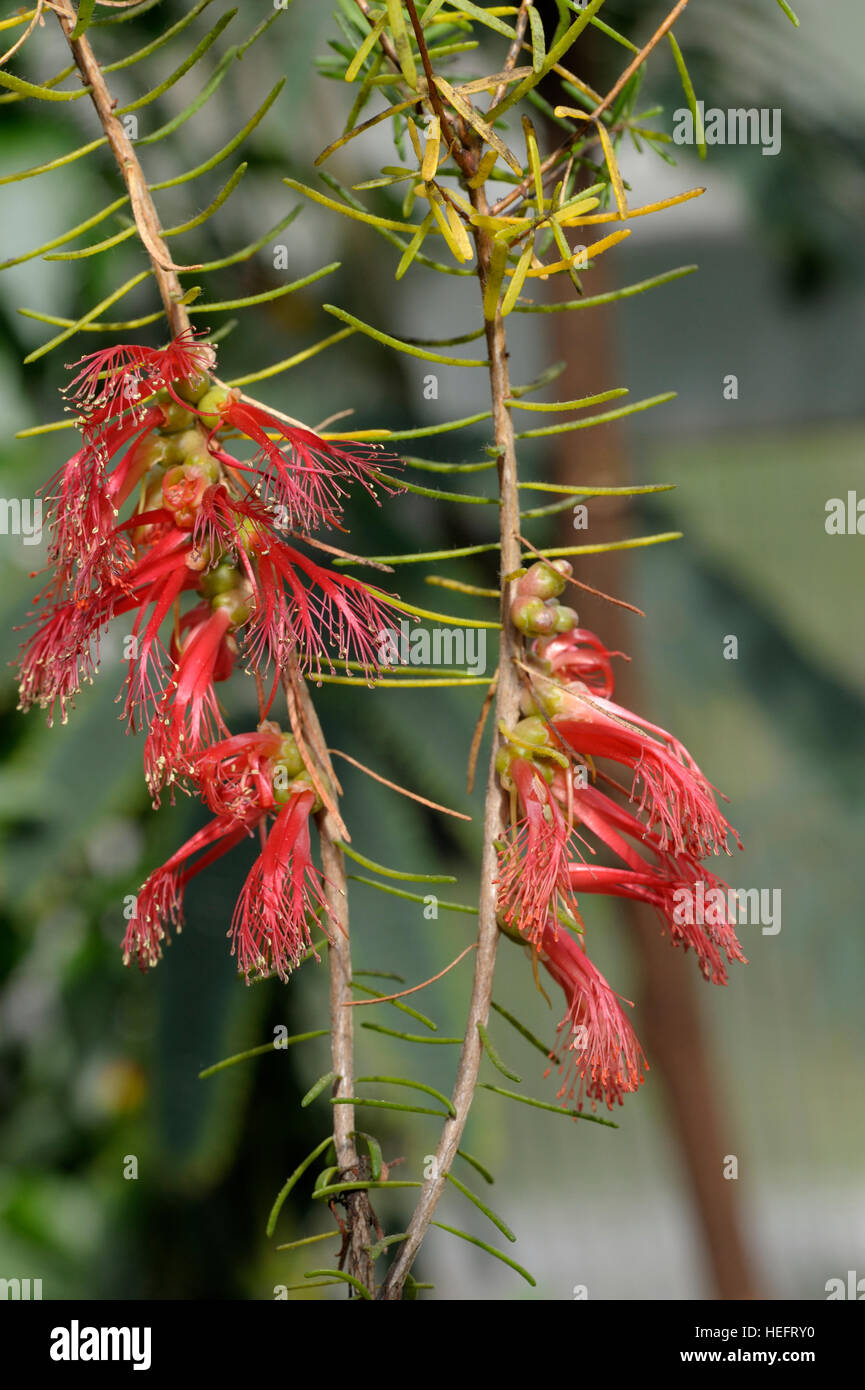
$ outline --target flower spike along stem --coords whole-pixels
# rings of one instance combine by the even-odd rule
[[[495,770],[495,744],[489,770],[484,818],[476,961],[464,1041],[452,1097],[456,1115],[444,1123],[433,1166],[434,1176],[426,1181],[403,1241],[379,1295],[384,1299],[400,1299],[406,1277],[447,1183],[447,1174],[455,1160],[474,1095],[484,1050],[479,1027],[488,1023],[499,934],[496,918],[496,843],[505,828],[505,801]],[[507,575],[520,565],[520,511],[515,438],[512,415],[506,404],[511,394],[504,318],[500,310],[485,325],[494,434],[497,449],[500,504],[500,574]],[[518,653],[517,634],[507,619],[510,597],[506,583],[501,596],[502,630],[495,699],[495,722],[513,723],[519,710],[521,686],[514,658]],[[493,237],[481,225],[474,228],[481,298],[485,297],[493,256]],[[413,0],[406,2],[427,72],[431,99],[438,104],[425,44]],[[489,212],[485,191],[482,187],[471,189],[472,208],[482,218]],[[457,161],[470,168],[467,157]]]
[[[176,265],[167,249],[150,189],[85,31],[91,11],[56,0],[55,11],[128,193],[137,234],[147,254],[173,341],[167,349],[119,348],[86,358],[72,388],[84,445],[55,479],[52,555],[58,576],[40,598],[49,613],[23,657],[22,702],[64,707],[98,660],[98,636],[115,614],[140,609],[133,631],[139,650],[128,666],[127,708],[130,724],[150,724],[144,758],[152,792],[183,779],[199,791],[215,818],[147,879],[126,936],[125,959],[155,965],[172,928],[182,926],[184,888],[189,879],[256,830],[263,843],[236,908],[229,935],[242,972],[287,975],[312,952],[310,922],[321,915],[329,964],[334,1097],[332,1136],[346,1214],[339,1277],[366,1299],[376,1284],[370,1250],[377,1226],[365,1187],[355,1139],[351,965],[345,867],[338,841],[351,839],[335,798],[340,789],[302,673],[326,658],[320,633],[330,628],[346,658],[353,651],[367,672],[377,664],[372,652],[385,612],[358,581],[327,572],[281,538],[286,528],[305,541],[313,526],[335,524],[350,483],[391,492],[380,455],[372,462],[214,378],[215,352],[193,335],[178,272],[207,267]],[[271,662],[281,674],[294,738],[263,718],[256,734],[229,735],[212,684],[231,674],[242,629],[262,700],[261,668]],[[170,664],[161,649],[158,629],[190,588],[205,600],[176,622]],[[230,430],[260,447],[255,460],[241,463],[219,441]],[[309,819],[318,826],[321,872],[310,858]],[[117,514],[140,486],[143,498],[130,519],[121,523]],[[273,532],[274,507],[281,508],[290,525]]]

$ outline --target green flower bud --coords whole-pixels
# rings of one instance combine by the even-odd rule
[[[306,770],[297,744],[292,734],[284,734],[280,751],[280,760],[289,770],[292,776],[297,776]]]
[[[192,427],[169,437],[167,441],[169,461],[176,465],[198,465],[206,471],[211,482],[216,482],[220,475],[219,464],[208,451],[206,437],[202,430],[196,427]]]
[[[198,401],[197,405],[200,415],[202,427],[209,431],[217,429],[221,423],[220,408],[233,394],[236,398],[238,393],[221,386],[211,386]]]
[[[304,791],[312,791],[315,798],[311,810],[311,814],[321,810],[322,804],[309,773],[304,769],[300,774],[292,778],[287,784],[283,785],[284,779],[283,775],[274,778],[273,783],[274,798],[277,804],[284,805],[294,796]],[[282,768],[284,764],[276,764],[277,769]]]
[[[261,536],[260,526],[250,517],[240,517],[235,526],[235,534],[238,544],[246,551],[254,550],[259,543]]]
[[[171,434],[184,430],[188,430],[194,422],[194,417],[191,412],[180,405],[166,393],[160,392],[157,398],[163,412],[163,420],[161,428],[164,433]]]
[[[570,631],[577,625],[578,617],[576,611],[569,607],[562,605],[556,605],[554,609],[556,616],[555,625],[554,629],[556,633],[562,633]]]
[[[569,697],[567,692],[556,681],[542,677],[538,677],[535,682],[535,693],[537,702],[541,709],[549,718],[553,718],[562,711]]]
[[[513,784],[510,778],[510,766],[513,752],[510,746],[505,744],[497,751],[495,761],[495,770],[500,779],[505,790],[510,790]]]
[[[242,577],[237,567],[228,561],[222,561],[202,577],[199,589],[203,596],[209,599],[213,599],[236,588]]]
[[[196,404],[211,387],[211,378],[205,373],[197,373],[185,381],[179,381],[173,384],[176,392],[182,399]]]
[[[513,728],[513,736],[523,742],[540,748],[547,746],[550,741],[549,731],[546,724],[542,718],[535,716],[521,719]]]
[[[565,586],[565,577],[558,564],[552,565],[542,561],[538,561],[530,567],[526,574],[519,582],[519,591],[521,595],[544,599],[556,598],[562,593]],[[569,573],[571,567],[565,562]]]
[[[556,619],[555,610],[549,607],[538,597],[531,598],[518,598],[511,606],[511,619],[518,630],[529,636],[547,635],[553,632]]]
[[[145,470],[157,467],[167,467],[174,461],[171,456],[172,450],[172,442],[170,438],[156,433],[148,433],[140,441],[136,450],[136,462],[140,462]]]
[[[252,610],[252,604],[250,599],[239,586],[225,592],[215,595],[211,601],[211,607],[215,610],[225,609],[229,613],[232,626],[236,628],[240,626],[248,620]]]

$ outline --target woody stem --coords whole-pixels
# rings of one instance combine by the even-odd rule
[[[78,18],[70,0],[55,0],[54,9],[84,83],[90,88],[90,96],[128,192],[131,208],[140,239],[149,257],[171,331],[171,336],[176,337],[191,326],[185,306],[180,301],[184,292],[163,239],[161,224],[139,161],[122,122],[115,113],[117,102],[111,95],[100,66],[86,37],[70,38]]]
[[[331,920],[329,952],[331,1048],[333,1069],[337,1076],[332,1093],[335,1098],[354,1094],[354,1011],[350,1007],[352,970],[347,889],[344,858],[338,842],[343,833],[332,810],[325,806],[317,815],[325,893]],[[368,1251],[373,1239],[374,1216],[365,1190],[344,1193],[346,1243],[343,1250],[344,1269],[372,1292],[375,1287],[374,1265]],[[295,701],[294,713],[302,725],[305,742],[330,788],[338,785],[315,708],[300,673],[294,668],[285,689],[288,700]],[[354,1138],[355,1110],[353,1105],[333,1105],[333,1141],[341,1180],[363,1179]]]
[[[430,1178],[424,1183],[408,1232],[378,1297],[385,1299],[399,1299],[410,1268],[432,1219],[456,1155],[475,1092],[483,1050],[477,1024],[486,1025],[489,1013],[498,940],[495,882],[497,865],[495,843],[505,833],[507,809],[494,764],[501,739],[497,731],[500,721],[509,726],[519,717],[520,683],[515,658],[518,654],[517,635],[509,619],[510,585],[505,578],[519,567],[520,555],[516,449],[511,413],[505,403],[510,395],[506,331],[500,312],[485,324],[495,441],[499,451],[498,466],[500,505],[501,585],[501,635],[498,666],[493,745],[486,791],[476,960],[471,999],[452,1101],[455,1114],[444,1123]],[[492,239],[487,231],[475,229],[480,287],[483,296],[489,271]],[[483,188],[470,191],[474,210],[484,216],[489,209]]]

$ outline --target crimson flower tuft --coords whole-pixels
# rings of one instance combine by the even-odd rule
[[[234,470],[252,475],[265,502],[276,509],[282,529],[313,530],[319,525],[338,526],[344,498],[351,483],[360,483],[376,501],[375,482],[390,494],[397,488],[386,475],[399,461],[378,451],[374,445],[355,444],[346,449],[297,424],[288,423],[263,407],[247,400],[236,390],[227,390],[216,405],[215,414],[203,414],[204,423],[214,425],[211,440],[220,432],[231,430],[259,447],[250,461],[241,461],[210,443],[215,457]]]
[[[634,773],[634,788],[641,787],[639,810],[648,814],[647,828],[657,829],[663,846],[697,854],[728,852],[727,835],[739,840],[717,806],[712,788],[685,748],[670,733],[600,695],[592,694],[584,683],[575,680],[565,685],[540,675],[533,685],[538,702],[560,739],[580,756],[607,758],[626,766]]]
[[[185,887],[194,876],[258,830],[262,837],[262,848],[244,882],[228,932],[240,971],[248,978],[275,973],[284,980],[297,965],[311,944],[310,921],[328,913],[323,880],[312,859],[308,819],[321,804],[302,763],[296,743],[275,724],[265,720],[256,732],[227,738],[211,745],[191,761],[190,776],[215,817],[148,878],[138,894],[135,915],[130,921],[124,943],[124,963],[136,959],[141,968],[156,965],[173,929],[182,930]]]
[[[685,748],[672,735],[613,702],[612,654],[594,633],[563,621],[542,633],[562,581],[563,570],[539,563],[526,572],[511,614],[518,628],[537,635],[531,647],[530,697],[523,702],[527,715],[511,729],[502,728],[504,741],[495,766],[511,801],[510,830],[498,845],[497,920],[503,933],[524,943],[564,989],[570,1008],[561,1027],[567,1077],[560,1096],[572,1097],[579,1080],[579,1101],[605,1099],[609,1105],[640,1084],[644,1057],[618,998],[587,956],[580,903],[584,894],[604,894],[643,902],[655,908],[673,944],[694,952],[705,979],[718,984],[727,983],[727,962],[746,960],[735,933],[734,895],[701,861],[711,853],[728,852],[728,836],[738,839],[718,808],[713,790]],[[594,764],[596,759],[613,760],[633,772],[630,800],[642,789],[637,812],[597,787],[599,779],[626,798],[630,792]],[[712,911],[694,911],[709,900]]]
[[[240,651],[258,674],[293,660],[302,671],[333,670],[332,650],[372,674],[379,669],[379,633],[387,624],[388,595],[315,562],[282,534],[300,527],[299,540],[315,525],[336,525],[349,484],[357,481],[372,493],[388,460],[360,444],[339,446],[282,419],[213,379],[214,349],[184,333],[165,349],[119,347],[85,357],[69,389],[80,415],[82,447],[55,476],[49,507],[51,580],[37,599],[33,630],[21,657],[21,703],[66,711],[82,681],[91,679],[98,661],[101,636],[112,619],[134,613],[123,706],[130,729],[149,727],[145,764],[153,793],[180,776],[203,744],[227,733],[213,687],[230,675]],[[240,434],[258,447],[252,461],[227,453],[227,438]],[[183,612],[183,595],[193,592],[196,605]],[[162,633],[171,622],[171,640]]]
[[[548,925],[539,941],[539,959],[547,971],[564,992],[569,1010],[559,1027],[560,1070],[564,1079],[558,1095],[562,1101],[577,1099],[577,1108],[582,1109],[585,1096],[594,1104],[603,1099],[611,1110],[615,1101],[621,1104],[624,1093],[635,1091],[644,1081],[643,1071],[649,1069],[644,1054],[618,997],[569,931]]]

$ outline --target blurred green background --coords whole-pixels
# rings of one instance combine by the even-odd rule
[[[798,33],[769,0],[695,0],[676,30],[706,105],[781,107],[783,150],[773,159],[752,147],[713,150],[702,166],[688,149],[675,171],[652,155],[622,157],[636,203],[706,183],[700,200],[637,224],[628,244],[607,257],[605,289],[696,262],[700,272],[604,311],[612,379],[637,398],[675,388],[675,402],[637,417],[620,441],[635,480],[675,482],[676,491],[626,512],[621,535],[680,528],[684,540],[636,553],[626,566],[627,596],[648,614],[627,624],[648,717],[676,732],[727,796],[746,849],[730,882],[783,890],[783,928],[775,937],[744,928],[749,967],[735,970],[727,990],[700,988],[727,1153],[737,1155],[746,1240],[760,1287],[782,1298],[822,1299],[827,1278],[865,1270],[862,875],[865,634],[855,595],[862,584],[861,537],[825,534],[825,502],[861,485],[865,324],[860,242],[865,199],[865,97],[850,55],[863,52],[865,14],[852,0],[832,8],[804,0]],[[224,935],[250,856],[239,850],[191,886],[186,931],[148,977],[122,967],[123,901],[204,817],[188,800],[152,813],[141,779],[141,743],[125,737],[114,702],[123,676],[120,637],[108,642],[100,675],[62,728],[16,712],[13,662],[43,551],[0,535],[2,918],[0,943],[0,1277],[42,1278],[45,1297],[264,1298],[330,1257],[331,1245],[280,1255],[273,1247],[329,1228],[299,1183],[269,1242],[263,1224],[281,1182],[329,1129],[327,1096],[301,1110],[301,1096],[329,1066],[326,1038],[247,1062],[202,1082],[199,1069],[274,1036],[322,1026],[327,1013],[325,968],[310,962],[288,983],[238,984]],[[414,1272],[438,1286],[434,1297],[569,1299],[579,1283],[595,1298],[711,1297],[712,1283],[657,1072],[617,1115],[617,1133],[478,1095],[464,1145],[497,1174],[491,1200],[520,1238],[512,1253],[538,1278],[536,1291],[474,1248],[434,1230]],[[313,182],[312,159],[341,129],[351,96],[315,69],[333,27],[328,8],[298,0],[228,72],[215,98],[169,142],[141,149],[152,181],[195,166],[228,141],[283,73],[289,78],[271,113],[230,162],[158,198],[165,225],[196,215],[218,191],[241,156],[249,165],[241,188],[197,235],[173,243],[179,260],[213,260],[261,236],[298,201],[281,176]],[[428,813],[344,765],[345,814],[359,852],[398,868],[457,875],[442,896],[475,902],[480,795],[464,796],[465,760],[484,690],[397,692],[333,687],[314,692],[330,743],[433,799],[473,811],[471,825]],[[200,278],[209,301],[262,292],[339,259],[329,279],[243,315],[219,349],[222,377],[244,374],[300,351],[337,327],[319,306],[329,300],[396,335],[449,336],[477,326],[475,283],[420,271],[395,284],[396,253],[371,231],[312,206],[244,266]],[[141,252],[130,242],[111,257],[74,262],[32,260],[5,271],[0,286],[0,496],[27,497],[66,459],[70,432],[16,441],[15,432],[62,416],[63,363],[109,340],[93,333],[24,367],[21,360],[52,332],[17,308],[75,317],[141,267]],[[436,400],[424,398],[429,366],[356,337],[253,389],[311,425],[351,407],[358,425],[410,430],[486,409],[484,373],[441,367]],[[398,973],[411,983],[435,973],[471,940],[472,919],[352,885],[355,967]],[[2,253],[9,258],[81,221],[116,195],[114,174],[99,153],[4,191]],[[372,555],[482,542],[494,536],[490,511],[404,496],[378,509],[364,497],[351,504],[349,546]],[[50,109],[4,102],[3,174],[34,165],[93,137],[94,116],[86,100]],[[369,1029],[359,1031],[359,1071],[418,1074],[448,1092],[457,1048],[414,1048]],[[433,1118],[361,1115],[401,1177],[418,1178],[439,1132]],[[494,995],[546,1038],[560,1017],[536,992],[525,956],[504,944]],[[562,350],[562,315],[512,316],[513,378],[529,381]],[[591,901],[592,956],[627,998],[634,963],[614,905]],[[411,1002],[437,1020],[442,1037],[458,1034],[470,990],[470,960]],[[93,43],[108,62],[143,44],[186,7],[166,0],[128,26],[101,26]],[[338,155],[330,170],[347,185],[372,177],[393,158],[384,128]],[[540,1057],[499,1020],[492,1033],[532,1095],[554,1098]],[[485,603],[424,585],[424,567],[408,567],[393,582],[409,601],[468,615]],[[427,459],[477,460],[490,437],[482,428],[405,444]],[[48,19],[14,69],[40,82],[64,65],[64,48]],[[181,110],[201,84],[210,55],[140,119],[140,136]],[[670,112],[683,103],[669,52],[660,49],[643,89]],[[665,9],[610,0],[604,16],[643,42]],[[502,1245],[483,1217],[450,1192],[440,1217]],[[586,43],[596,84],[614,80],[624,59],[595,34]],[[495,584],[495,561],[487,557],[429,568],[478,585]],[[165,75],[162,66],[113,73],[112,90],[128,101]],[[234,678],[228,703],[237,725],[256,718],[246,681]],[[409,1205],[393,1193],[376,1205],[388,1230],[402,1230]],[[272,11],[262,0],[232,22],[230,42]],[[414,1021],[380,1004],[364,1020],[414,1031]],[[146,313],[155,306],[147,283],[111,312]],[[552,454],[536,446],[523,460],[532,477],[550,476]],[[602,431],[587,431],[574,448],[572,484]],[[489,491],[489,473],[467,478],[466,491]],[[738,660],[722,658],[727,634],[739,637]],[[593,327],[580,323],[579,352],[591,351]],[[738,400],[723,398],[728,373],[738,376]],[[275,246],[286,244],[289,268],[275,270]]]

